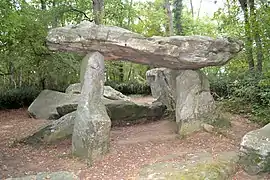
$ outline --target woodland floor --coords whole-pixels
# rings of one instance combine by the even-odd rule
[[[27,109],[12,110],[0,111],[0,179],[4,179],[8,177],[16,177],[28,175],[46,171],[57,171],[64,170],[73,172],[83,180],[131,180],[137,175],[139,170],[143,165],[159,161],[162,157],[171,154],[176,154],[184,158],[186,154],[198,152],[209,152],[215,154],[224,151],[238,150],[241,138],[245,133],[259,127],[240,116],[233,116],[232,121],[232,127],[228,133],[228,136],[212,134],[203,131],[195,133],[183,139],[177,138],[174,132],[175,124],[168,120],[163,120],[141,125],[136,125],[125,127],[116,127],[112,129],[110,153],[105,156],[102,160],[97,161],[89,168],[84,161],[71,157],[71,140],[68,139],[54,145],[43,145],[34,147],[29,145],[21,144],[14,146],[9,146],[13,141],[21,137],[39,127],[48,121],[29,118],[27,114]],[[238,180],[262,180],[270,179],[270,176],[258,177],[251,177],[239,169],[233,179]],[[141,103],[143,100],[138,99]]]

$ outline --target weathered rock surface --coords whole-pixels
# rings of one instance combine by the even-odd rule
[[[76,115],[76,112],[74,111],[64,116],[57,120],[50,122],[50,123],[43,126],[38,129],[25,137],[18,141],[21,142],[25,142],[23,143],[33,144],[42,142],[49,143],[55,142],[61,140],[62,140],[71,136],[73,132],[75,115]]]
[[[111,101],[106,103],[107,111],[109,115],[112,120],[112,124],[115,126],[130,124],[143,123],[144,121],[148,121],[159,120],[164,115],[166,108],[166,106],[161,103],[157,102],[150,104],[140,104],[129,101],[117,100],[119,101]]]
[[[5,180],[42,180],[46,179],[55,180],[79,180],[79,177],[78,177],[73,173],[65,171],[60,171],[58,172],[51,172],[53,173],[45,172],[41,172],[35,175],[28,176],[16,178],[9,178]]]
[[[159,162],[148,165],[142,168],[140,172],[139,177],[137,177],[137,180],[165,180],[163,179],[170,180],[200,180],[204,179],[211,180],[226,180],[230,179],[235,172],[237,168],[237,164],[239,157],[238,159],[237,153],[233,152],[224,152],[219,154],[215,158],[209,153],[201,153],[189,154],[185,156],[186,161],[182,160],[178,162],[177,161],[169,162]],[[166,160],[166,156],[164,159]],[[174,157],[174,155],[171,156]]]
[[[152,96],[162,103],[166,106],[168,110],[175,110],[176,98],[176,77],[183,71],[179,70],[174,70],[166,68],[157,68],[149,70],[146,73],[146,78],[150,86]]]
[[[104,91],[103,96],[106,98],[113,100],[129,100],[131,99],[127,96],[126,96],[120,92],[114,89],[110,86],[104,86]],[[72,84],[66,89],[66,93],[71,94],[80,94],[81,92],[81,83],[74,83],[76,84]]]
[[[130,101],[116,100],[111,100],[104,98],[101,99],[106,106],[107,112],[112,122],[112,126],[122,126],[135,124],[139,123],[143,123],[147,121],[152,121],[161,119],[164,115],[166,108],[162,103],[156,102],[152,104],[138,104]],[[43,126],[25,137],[18,141],[30,144],[35,143],[53,143],[66,138],[71,137],[72,133],[73,133],[74,123],[76,113],[75,111],[63,116],[57,120],[53,121],[47,125]]]
[[[242,43],[228,38],[213,39],[209,37],[199,36],[182,36],[160,37],[154,37],[148,38],[141,35],[122,28],[113,26],[98,25],[85,21],[77,25],[70,25],[65,27],[61,27],[50,30],[50,31],[47,37],[47,44],[50,50],[80,52],[85,53],[97,51],[103,54],[108,59],[113,59],[128,60],[136,63],[154,65],[161,67],[166,67],[172,69],[197,69],[209,66],[217,66],[224,65],[242,49]]]
[[[69,85],[65,91],[65,93],[72,94],[80,94],[81,92],[81,83],[77,83]]]
[[[263,127],[259,129],[249,132],[242,138],[240,152],[241,152],[241,156],[240,161],[244,168],[246,172],[253,175],[256,174],[266,172],[270,173],[270,124],[268,124]]]
[[[210,87],[209,82],[206,76],[199,70],[195,71],[191,70],[184,70],[176,79],[176,87],[177,91],[176,106],[176,121],[178,125],[178,131],[180,135],[185,135],[200,129],[204,118],[212,113],[215,108],[213,96],[210,93]]]
[[[114,100],[129,100],[131,99],[120,92],[114,89],[110,86],[104,86],[104,91],[103,96],[109,99]]]
[[[28,108],[28,111],[31,116],[35,118],[52,120],[57,119],[63,116],[64,115],[76,110],[78,102],[79,96],[80,95],[71,94],[67,94],[55,91],[49,90],[43,90],[39,95]]]
[[[94,160],[99,158],[105,154],[109,151],[110,132],[111,126],[111,121],[106,111],[106,108],[102,101],[104,85],[105,78],[104,73],[104,58],[98,51],[93,53],[89,53],[83,60],[81,64],[81,81],[82,85],[81,96],[76,113],[74,126],[72,138],[72,151],[73,155],[86,159],[90,165]]]

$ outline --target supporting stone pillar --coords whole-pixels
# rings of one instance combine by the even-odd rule
[[[167,109],[170,110],[174,111],[175,110],[176,98],[176,77],[183,71],[179,70],[174,70],[166,68],[157,68],[149,70],[146,73],[146,78],[150,86],[152,96],[165,105],[166,105]]]
[[[89,53],[83,60],[81,66],[81,83],[82,87],[81,92],[81,98],[79,102],[76,114],[73,134],[72,139],[72,151],[73,155],[83,158],[87,159],[90,165],[96,159],[107,153],[109,150],[109,140],[110,135],[111,121],[106,111],[105,105],[103,103],[101,99],[103,96],[105,76],[104,75],[104,58],[98,51],[93,53]]]
[[[186,135],[195,131],[199,130],[201,127],[202,121],[209,115],[213,112],[215,106],[213,97],[210,93],[210,87],[209,82],[207,78],[203,72],[199,70],[194,71],[192,70],[185,70],[177,76],[176,81],[176,121],[178,125],[178,133],[181,135]]]

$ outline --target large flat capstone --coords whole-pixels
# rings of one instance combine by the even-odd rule
[[[242,43],[230,38],[219,38],[215,39],[203,36],[182,36],[160,37],[154,36],[149,38],[122,28],[114,26],[97,25],[88,21],[84,21],[77,25],[70,25],[53,29],[49,33],[47,37],[47,44],[50,50],[80,52],[86,54],[89,52],[97,51],[101,53],[105,56],[105,59],[128,60],[136,63],[154,65],[160,67],[166,67],[172,69],[197,69],[209,66],[217,66],[224,65],[242,49]]]

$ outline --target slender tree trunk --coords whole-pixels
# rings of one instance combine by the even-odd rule
[[[264,57],[263,56],[263,50],[262,46],[261,37],[259,31],[259,26],[257,22],[257,18],[256,16],[255,9],[254,0],[249,0],[250,6],[250,16],[252,24],[252,28],[256,45],[257,64],[257,68],[258,72],[262,72],[262,65]]]
[[[54,28],[58,26],[58,16],[55,12],[54,17],[52,24],[53,29]],[[56,0],[53,0],[52,5],[54,9],[56,6]]]
[[[124,71],[123,62],[120,61],[119,64],[119,80],[120,82],[124,82]]]
[[[46,0],[40,0],[41,6],[41,10],[46,10]]]
[[[4,88],[6,83],[6,78],[4,74],[3,76]]]
[[[239,0],[239,1],[241,5],[242,10],[244,14],[245,28],[245,37],[246,35],[245,45],[246,53],[249,66],[249,70],[252,71],[254,70],[254,64],[253,53],[253,49],[252,44],[253,46],[253,40],[251,35],[251,31],[249,19],[247,4],[247,0]]]
[[[128,74],[127,80],[130,81],[131,74],[133,67],[133,65],[131,64]]]
[[[14,69],[14,65],[11,61],[9,64],[9,68],[10,80],[10,85],[14,84],[15,89],[17,87],[16,82],[14,76],[14,71],[15,73]]]
[[[197,19],[199,19],[201,9],[202,1],[203,0],[200,0],[198,11],[197,15]]]
[[[229,17],[231,15],[230,8],[231,8],[231,4],[230,0],[226,0],[226,4],[228,11],[228,13]]]
[[[173,21],[172,12],[170,7],[170,3],[169,0],[165,0],[165,7],[167,15],[168,21],[167,20],[168,24],[167,28],[168,26],[167,30],[168,29],[167,35],[168,34],[170,36],[172,36],[174,34],[173,29]]]
[[[19,81],[19,85],[21,88],[22,84],[22,81],[23,71],[21,66],[20,70]]]
[[[130,12],[132,8],[133,4],[133,0],[130,0],[130,2],[128,14],[128,28],[130,28],[131,18],[131,12]]]
[[[102,24],[104,13],[104,1],[102,0],[92,0],[93,7],[94,21],[97,24]]]
[[[183,3],[182,0],[174,0],[174,18],[176,30],[176,34],[179,35],[183,35],[182,19],[181,15],[182,16]]]
[[[42,78],[41,80],[40,78],[40,86],[42,89],[43,90],[46,88],[45,83],[46,85],[45,80],[46,82],[46,78]]]
[[[190,0],[190,5],[192,16],[193,20],[194,18],[194,11],[193,2],[194,1]]]

